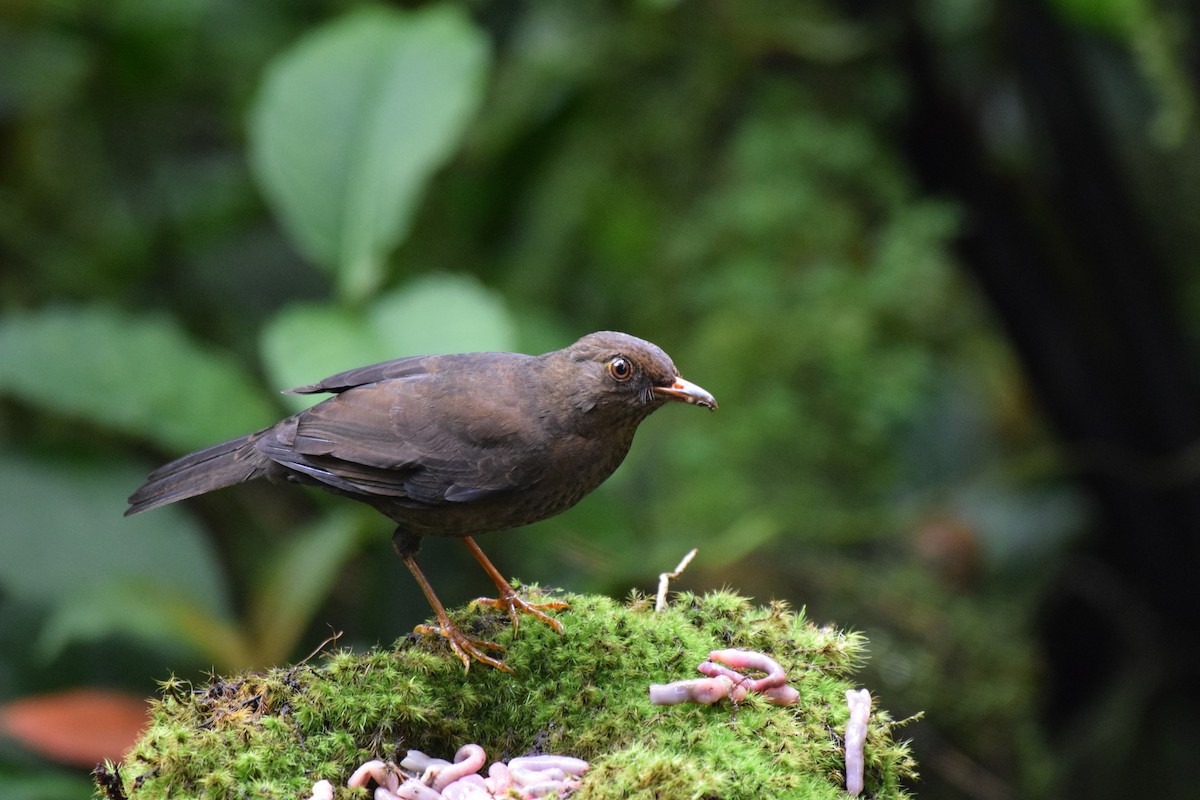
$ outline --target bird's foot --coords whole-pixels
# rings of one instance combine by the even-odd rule
[[[441,621],[436,625],[417,625],[413,631],[420,634],[436,634],[445,638],[454,652],[462,661],[465,668],[469,670],[472,659],[486,664],[502,671],[513,673],[512,669],[502,661],[488,654],[485,650],[495,650],[503,652],[506,648],[495,642],[473,639],[465,634],[455,625],[447,619]]]
[[[561,601],[551,601],[536,603],[525,600],[508,583],[503,586],[497,585],[501,596],[497,598],[477,598],[471,605],[482,605],[505,610],[511,618],[514,634],[518,627],[518,613],[525,613],[538,619],[559,634],[563,633],[563,626],[560,621],[546,614],[544,610],[562,610],[570,608],[569,604]]]

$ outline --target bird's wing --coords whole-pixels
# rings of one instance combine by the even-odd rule
[[[427,373],[426,364],[430,357],[420,356],[387,361],[357,368],[336,374],[315,383],[287,390],[286,394],[301,394],[340,393],[352,388],[386,380],[409,377]]]
[[[528,417],[502,399],[506,393],[489,384],[485,373],[479,381],[446,380],[437,371],[355,387],[294,416],[261,446],[274,461],[343,491],[389,497],[404,505],[427,506],[476,501],[530,485],[537,480],[536,437],[527,429]]]

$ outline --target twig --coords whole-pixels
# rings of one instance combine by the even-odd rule
[[[307,656],[295,665],[298,667],[306,663],[322,651],[328,645],[335,644],[344,633],[341,631],[334,631],[331,635],[322,642]]]
[[[661,611],[666,608],[667,602],[666,598],[670,580],[676,578],[678,578],[698,552],[698,548],[692,548],[679,563],[674,571],[661,573],[659,577],[659,583],[655,607],[655,611]]]

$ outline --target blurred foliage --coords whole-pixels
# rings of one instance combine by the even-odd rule
[[[964,224],[957,205],[919,190],[898,144],[910,90],[895,66],[904,14],[862,4],[854,13],[825,2],[503,2],[370,4],[353,0],[16,3],[0,11],[0,231],[0,499],[6,519],[0,550],[0,698],[100,682],[144,692],[170,672],[265,667],[304,656],[336,626],[353,642],[388,641],[427,613],[390,551],[385,520],[332,498],[249,486],[122,521],[122,500],[157,462],[282,417],[290,406],[276,392],[358,364],[423,352],[498,349],[545,352],[598,328],[622,329],[657,342],[722,404],[715,417],[664,412],[645,425],[624,468],[567,515],[483,543],[507,575],[619,596],[652,582],[693,545],[701,554],[681,584],[807,603],[810,616],[864,629],[876,646],[868,677],[892,709],[928,714],[914,730],[927,796],[1014,796],[1045,791],[1055,777],[1036,719],[1039,659],[1029,628],[1041,583],[1089,513],[1062,473],[1009,346],[958,267],[952,247]],[[1146,2],[1058,3],[1062,19],[1117,42],[1119,54],[1097,48],[1097,80],[1114,104],[1158,98],[1157,117],[1119,135],[1160,149],[1126,155],[1147,186],[1173,162],[1165,149],[1195,142],[1194,99],[1166,13]],[[916,13],[965,83],[980,87],[998,4],[927,0]],[[999,91],[984,104],[997,162],[1019,168],[1032,150],[1030,124]],[[481,576],[452,543],[428,542],[425,566],[447,603],[475,595]],[[0,779],[24,797],[68,796],[61,778],[20,753],[2,753]],[[1196,229],[1196,217],[1170,210],[1156,220],[1164,236]],[[1195,210],[1186,180],[1174,180],[1159,201]]]
[[[213,354],[187,337],[167,318],[148,320],[99,306],[83,307],[50,307],[35,313],[7,315],[0,323],[0,381],[11,394],[29,403],[69,416],[87,420],[172,448],[191,449],[271,423],[274,412],[249,373],[225,354]],[[154,375],[179,375],[175,380],[157,381]]]
[[[439,351],[466,352],[488,349],[511,349],[515,343],[514,327],[503,298],[469,277],[457,274],[439,274],[418,278],[398,290],[383,293],[364,307],[356,308],[307,303],[291,305],[277,313],[262,331],[260,346],[266,372],[278,386],[297,387],[314,382],[313,375],[331,375],[345,370],[347,364],[387,361],[399,352],[422,353]],[[302,395],[284,398],[293,408],[302,408],[321,400],[322,396]],[[458,321],[453,329],[445,327],[447,318]]]
[[[406,231],[426,178],[457,146],[465,120],[475,112],[486,72],[484,35],[454,6],[436,6],[409,16],[368,6],[306,37],[271,64],[250,123],[252,163],[264,191],[299,249],[317,264],[336,272],[341,297],[358,302],[377,289],[384,275],[386,257]]]
[[[1188,38],[1180,32],[1185,21],[1182,14],[1166,6],[1159,8],[1150,0],[1055,0],[1055,4],[1065,17],[1100,30],[1129,47],[1157,100],[1158,108],[1153,120],[1151,131],[1154,140],[1159,146],[1180,147],[1194,130],[1197,96],[1188,72],[1185,47]]]

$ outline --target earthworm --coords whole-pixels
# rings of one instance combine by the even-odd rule
[[[465,744],[455,753],[455,763],[447,766],[433,765],[427,768],[425,778],[432,776],[432,786],[436,791],[441,791],[452,783],[465,776],[478,772],[486,762],[486,755],[482,747],[476,744]]]
[[[704,704],[712,704],[730,695],[735,686],[734,681],[723,675],[712,677],[682,680],[667,684],[652,684],[649,689],[650,701],[656,705],[674,705],[688,702]]]
[[[864,783],[864,751],[867,723],[870,712],[871,696],[865,688],[857,691],[847,690],[845,694],[850,713],[844,736],[846,777],[846,790],[852,796],[857,796],[862,792]]]

